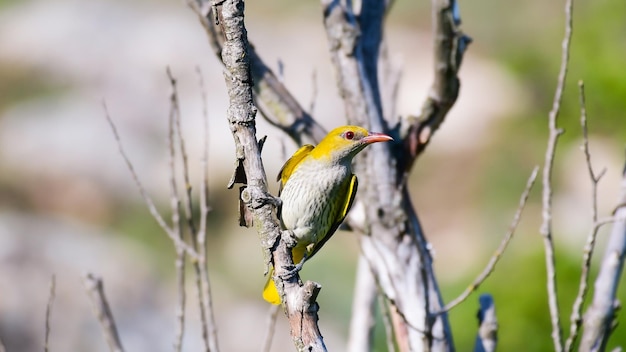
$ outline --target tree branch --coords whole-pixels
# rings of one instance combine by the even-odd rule
[[[180,240],[184,241],[183,233],[181,229],[180,216],[180,200],[177,189],[175,161],[176,156],[174,139],[175,129],[175,120],[179,119],[180,115],[176,85],[176,82],[168,66],[166,72],[171,85],[170,104],[170,110],[168,124],[169,171],[170,191],[170,203],[172,215],[172,229]],[[179,247],[175,247],[176,253],[176,258],[175,263],[177,283],[177,305],[175,310],[176,324],[174,350],[178,352],[182,351],[182,344],[185,327],[185,305],[186,301],[185,280],[185,253],[183,248]]]
[[[576,340],[582,323],[582,309],[586,296],[588,288],[588,282],[591,266],[591,261],[595,246],[597,234],[601,226],[598,222],[598,198],[597,194],[598,184],[606,169],[603,170],[600,174],[596,175],[591,164],[591,155],[589,149],[588,130],[587,125],[585,101],[584,86],[583,82],[579,80],[579,96],[581,117],[580,121],[582,129],[583,139],[583,150],[585,157],[587,168],[592,185],[592,192],[591,196],[592,204],[591,209],[592,227],[587,237],[587,241],[583,250],[583,256],[581,274],[578,293],[572,308],[572,313],[570,319],[570,333],[566,341],[565,347],[565,351],[571,351]]]
[[[459,4],[454,0],[432,0],[433,33],[434,47],[434,79],[427,98],[423,105],[419,115],[409,115],[404,119],[401,134],[407,155],[404,167],[405,172],[409,172],[415,160],[423,151],[430,141],[433,135],[443,122],[447,114],[454,104],[459,94],[460,84],[458,75],[464,54],[468,46],[471,42],[471,38],[465,35],[460,28],[461,22]]]
[[[467,299],[471,293],[475,292],[482,283],[493,271],[495,267],[508,245],[521,219],[522,212],[525,207],[525,205],[535,181],[538,173],[538,165],[533,170],[520,199],[520,201],[512,222],[505,236],[496,251],[491,258],[487,265],[483,270],[467,289],[459,296],[450,302],[444,307],[443,312],[447,312]]]
[[[625,167],[621,184],[621,195],[618,203],[619,205],[614,214],[614,220],[613,227],[608,240],[607,245],[598,276],[596,279],[593,300],[584,317],[584,330],[579,349],[583,351],[605,351],[607,341],[614,327],[615,312],[618,305],[616,298],[616,293],[623,269],[626,252],[626,167]]]
[[[209,153],[209,121],[206,91],[200,68],[196,68],[199,79],[199,84],[202,94],[202,98],[203,108],[202,113],[204,124],[204,143],[203,154],[201,162],[202,168],[202,180],[200,184],[200,225],[197,233],[193,233],[194,227],[190,227],[192,234],[192,239],[194,247],[199,253],[200,258],[198,262],[193,264],[196,274],[200,281],[198,288],[199,302],[201,302],[200,312],[203,333],[202,333],[205,344],[205,348],[209,351],[218,352],[217,327],[213,312],[211,288],[209,279],[207,263],[207,248],[206,240],[208,215],[211,210],[209,203],[208,155]],[[192,220],[189,225],[193,224]]]
[[[290,254],[293,243],[289,243],[289,233],[282,237],[275,211],[277,202],[267,191],[267,181],[256,136],[255,118],[256,109],[253,103],[249,46],[244,21],[244,2],[240,0],[226,0],[217,9],[225,39],[223,44],[222,59],[226,70],[224,74],[229,98],[227,116],[236,147],[237,169],[233,182],[246,184],[241,193],[242,200],[251,213],[267,259],[273,258],[275,272],[274,279],[281,294],[283,303],[291,328],[292,339],[299,351],[326,351],[325,346],[317,324],[317,316],[318,306],[315,300],[320,289],[319,284],[308,281],[301,285],[298,273],[293,273],[293,259]]]
[[[317,123],[313,117],[302,108],[295,98],[256,52],[253,45],[249,44],[248,50],[251,76],[254,82],[253,89],[255,97],[255,102],[265,119],[270,123],[283,131],[288,135],[299,145],[306,143],[317,143],[326,135],[326,131]],[[206,32],[212,47],[217,57],[221,60],[225,38],[222,28],[218,24],[220,18],[217,14],[218,21],[215,21],[214,6],[209,6],[212,0],[187,0],[188,5],[197,15]]]
[[[563,351],[563,338],[560,323],[557,293],[554,245],[552,234],[552,174],[555,154],[558,137],[563,133],[562,129],[557,128],[557,119],[559,112],[568,69],[569,51],[572,29],[572,22],[573,0],[567,0],[565,6],[565,32],[562,44],[562,49],[561,64],[552,108],[549,114],[549,133],[548,144],[546,150],[542,181],[543,188],[542,203],[542,211],[543,221],[540,230],[544,242],[547,277],[547,284],[548,298],[552,327],[552,337],[555,349],[558,352]]]
[[[90,273],[88,273],[84,278],[84,284],[87,292],[91,299],[94,312],[100,322],[103,334],[111,352],[124,352],[111,311],[105,296],[102,279]]]

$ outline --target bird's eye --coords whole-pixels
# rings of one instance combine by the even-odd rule
[[[348,140],[352,140],[354,137],[354,132],[351,131],[347,131],[345,134],[345,138]]]

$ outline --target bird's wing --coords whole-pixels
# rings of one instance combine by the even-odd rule
[[[280,170],[277,177],[277,181],[280,181],[279,196],[281,192],[284,185],[291,175],[295,169],[298,164],[314,149],[314,145],[306,144],[299,148],[285,163]]]
[[[321,248],[330,238],[342,223],[353,204],[355,196],[357,192],[358,186],[358,181],[357,176],[353,174],[350,180],[350,182],[344,197],[344,203],[341,205],[340,212],[338,215],[336,220],[331,227],[324,237],[319,240],[315,245],[311,252],[308,256],[308,260],[309,259],[318,252]]]

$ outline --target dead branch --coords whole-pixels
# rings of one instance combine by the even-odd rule
[[[186,243],[180,239],[177,233],[171,228],[167,224],[158,211],[152,199],[148,194],[139,179],[130,160],[125,151],[121,142],[121,140],[116,127],[111,118],[105,103],[103,101],[103,108],[105,113],[105,117],[111,129],[118,146],[119,151],[122,156],[141,195],[152,216],[157,222],[162,229],[172,241],[176,247],[183,249],[193,260],[199,260],[199,256],[197,252]]]
[[[484,294],[479,297],[480,308],[478,312],[479,328],[478,334],[477,334],[474,352],[493,352],[496,350],[497,342],[497,335],[498,325],[495,307],[495,303],[492,296],[488,294]]]
[[[557,127],[557,118],[560,110],[560,106],[567,74],[569,57],[569,50],[572,31],[572,22],[573,0],[567,0],[565,6],[565,32],[562,44],[562,49],[561,64],[552,108],[549,114],[549,136],[545,156],[545,160],[543,169],[542,186],[543,191],[542,198],[542,213],[543,221],[540,230],[544,242],[547,277],[547,284],[548,300],[552,326],[552,337],[555,349],[558,352],[563,351],[563,340],[560,322],[557,292],[555,261],[554,244],[552,233],[552,176],[556,147],[559,136],[563,133],[563,130]]]
[[[615,212],[613,227],[609,237],[599,272],[595,282],[593,299],[584,316],[584,330],[579,348],[580,351],[603,351],[614,327],[615,314],[619,304],[615,297],[623,269],[624,261],[626,254],[626,167],[625,167],[621,184],[621,195],[618,201],[618,207]]]
[[[506,234],[502,240],[499,246],[484,269],[466,290],[459,296],[447,304],[443,310],[443,312],[447,312],[467,299],[471,293],[475,292],[482,283],[494,270],[496,265],[510,242],[521,219],[522,212],[525,207],[528,198],[537,176],[538,172],[538,165],[533,170],[520,199],[520,201],[512,222]]]
[[[404,119],[402,129],[402,136],[407,157],[404,167],[404,172],[409,172],[415,160],[423,151],[430,141],[433,135],[444,121],[447,114],[454,104],[459,94],[460,82],[458,75],[465,51],[471,42],[471,38],[465,35],[460,28],[461,21],[458,1],[432,0],[434,55],[434,79],[427,98],[423,105],[419,115],[409,115]]]
[[[48,302],[47,302],[45,318],[45,324],[44,347],[44,351],[47,352],[49,351],[49,339],[51,328],[50,321],[53,303],[55,298],[56,280],[55,275],[53,274],[50,282]]]
[[[585,157],[587,168],[592,186],[592,192],[591,196],[592,204],[591,209],[592,227],[587,237],[587,241],[583,250],[583,256],[581,273],[581,277],[579,283],[579,289],[574,303],[572,309],[570,320],[570,332],[565,344],[565,351],[571,351],[579,333],[582,322],[582,309],[588,289],[588,282],[591,266],[591,261],[595,246],[597,234],[601,226],[598,222],[598,197],[597,192],[598,184],[606,169],[596,175],[591,164],[591,155],[589,149],[588,133],[585,102],[584,83],[579,80],[579,93],[580,111],[581,115],[580,120],[583,138],[583,150]]]
[[[192,234],[192,241],[195,249],[199,252],[200,260],[193,265],[200,282],[200,286],[198,288],[199,302],[201,302],[200,312],[202,328],[202,334],[206,350],[215,352],[219,351],[217,335],[217,326],[213,312],[212,297],[207,264],[207,248],[206,240],[208,215],[211,210],[209,203],[209,178],[208,165],[209,143],[209,124],[207,96],[203,78],[199,67],[196,67],[201,91],[203,108],[202,113],[204,125],[204,143],[203,154],[201,162],[202,168],[202,180],[200,184],[200,223],[198,233],[193,233],[194,227],[190,227]],[[191,210],[191,198],[189,194],[189,206]],[[189,172],[187,166],[185,173]],[[188,177],[186,183],[189,184]],[[197,242],[193,237],[197,237]],[[192,220],[189,225],[193,224]]]
[[[103,334],[111,352],[124,352],[117,330],[114,319],[105,295],[103,285],[102,279],[88,272],[83,281],[87,292],[91,300],[94,312],[101,326]]]
[[[256,135],[255,119],[256,111],[253,100],[250,54],[244,20],[244,2],[240,0],[226,0],[216,9],[224,39],[222,50],[222,60],[226,69],[224,74],[229,98],[229,107],[227,111],[227,118],[235,141],[236,151],[237,169],[229,186],[238,183],[246,184],[241,193],[242,200],[251,213],[269,264],[269,259],[273,258],[275,272],[274,279],[283,299],[283,303],[291,328],[292,338],[299,351],[326,351],[325,346],[317,324],[318,319],[317,315],[318,307],[316,300],[320,288],[318,284],[308,281],[301,285],[298,273],[293,273],[293,262],[288,234],[282,237],[276,214],[276,200],[268,193],[266,176]]]
[[[170,191],[170,203],[172,215],[172,228],[180,240],[184,241],[180,220],[180,200],[177,188],[175,161],[176,158],[174,136],[175,132],[175,120],[179,118],[180,113],[176,86],[176,82],[168,66],[166,72],[171,85],[170,104],[170,110],[168,124],[169,171]],[[177,293],[178,297],[177,304],[175,311],[176,323],[174,349],[179,352],[181,352],[185,326],[185,305],[186,301],[185,280],[185,251],[181,248],[176,246],[176,259],[175,263],[177,283]]]
[[[311,115],[304,110],[295,98],[255,51],[254,46],[250,43],[248,50],[251,74],[254,84],[252,88],[254,93],[255,102],[263,116],[268,122],[280,129],[288,135],[299,145],[306,143],[317,143],[326,135],[326,131],[315,121]],[[220,15],[214,13],[216,6],[210,6],[212,0],[187,0],[187,4],[196,13],[208,36],[211,45],[217,57],[221,60],[223,53],[225,35],[218,24]]]

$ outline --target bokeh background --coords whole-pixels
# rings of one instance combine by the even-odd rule
[[[268,308],[259,295],[264,282],[261,253],[255,231],[237,227],[237,193],[225,188],[232,170],[234,147],[224,116],[227,102],[221,69],[194,14],[181,1],[113,0],[0,0],[0,337],[10,352],[42,350],[45,310],[51,276],[56,274],[56,296],[52,312],[50,345],[53,351],[107,351],[80,278],[89,271],[101,275],[125,347],[130,351],[170,351],[173,345],[175,301],[174,248],[149,214],[123,162],[104,117],[101,101],[105,100],[139,176],[164,216],[169,217],[166,131],[169,88],[165,70],[168,65],[177,76],[193,183],[199,183],[202,140],[202,103],[197,66],[206,85],[210,126],[210,182],[209,263],[220,344],[224,351],[258,351],[265,332]],[[414,203],[434,251],[437,272],[445,300],[455,298],[483,267],[507,229],[532,166],[542,163],[547,137],[547,117],[553,97],[560,57],[564,18],[562,3],[533,0],[513,3],[490,0],[462,1],[463,30],[474,39],[461,69],[462,89],[457,103],[410,178]],[[566,332],[580,273],[581,250],[591,225],[591,187],[581,150],[577,80],[586,82],[591,149],[595,171],[607,170],[599,189],[599,214],[608,216],[617,202],[626,138],[626,20],[626,2],[616,0],[576,2],[570,68],[559,124],[566,130],[558,147],[554,172],[554,228],[562,325]],[[266,62],[277,71],[305,108],[314,101],[314,116],[328,129],[344,123],[331,69],[319,2],[269,0],[247,2],[248,35]],[[500,265],[479,291],[493,293],[497,307],[501,350],[551,351],[542,241],[540,235],[540,186],[535,186],[519,228]],[[405,114],[418,112],[432,78],[429,2],[397,1],[389,19],[386,33],[395,62],[404,66],[397,113]],[[304,277],[322,283],[320,327],[330,350],[345,349],[358,248],[353,234],[339,232],[304,270]],[[471,351],[476,328],[477,294],[450,313],[457,350]],[[296,146],[259,117],[258,134],[269,136],[264,155],[268,176],[274,175]],[[201,345],[194,289],[189,287],[185,351],[198,351]],[[292,350],[286,323],[281,315],[274,345],[276,351]],[[619,324],[608,346],[626,345],[626,329]],[[385,351],[383,329],[377,327],[377,351]],[[601,230],[595,269],[608,231]]]

